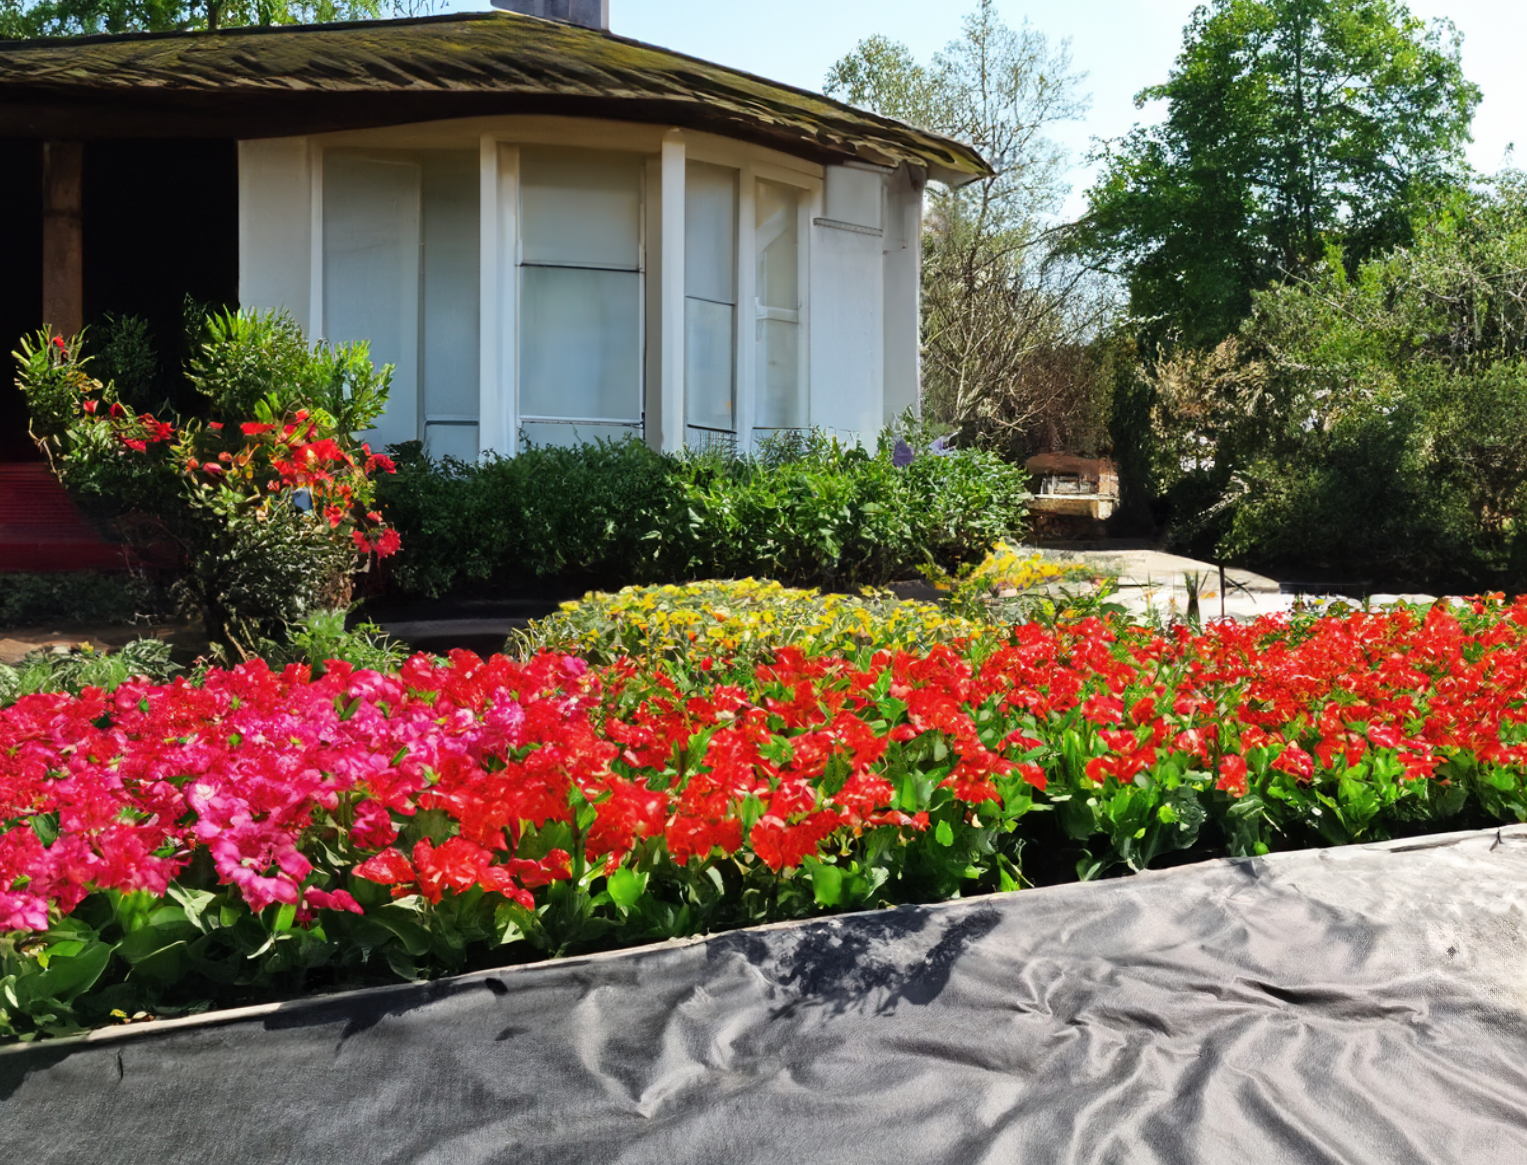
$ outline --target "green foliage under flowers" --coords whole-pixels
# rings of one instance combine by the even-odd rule
[[[14,668],[0,663],[0,709],[25,696],[42,692],[66,692],[77,694],[88,686],[111,690],[133,677],[146,677],[161,682],[171,679],[180,669],[172,660],[169,644],[158,639],[138,639],[110,652],[97,651],[88,644],[72,648],[42,648],[29,652]]]
[[[756,458],[730,458],[715,454],[659,455],[635,440],[567,448],[531,448],[514,458],[488,458],[479,464],[429,461],[414,448],[398,455],[399,474],[378,483],[378,495],[404,543],[391,577],[405,593],[431,596],[555,577],[604,587],[709,577],[762,576],[795,585],[842,587],[882,584],[931,564],[946,568],[979,559],[994,542],[1023,533],[1026,474],[989,453],[972,450],[920,457],[904,468],[893,466],[889,448],[876,454],[814,434],[765,447]]]
[[[349,602],[352,573],[371,556],[392,553],[397,537],[374,514],[370,473],[386,466],[354,435],[368,428],[384,408],[390,368],[373,369],[365,345],[309,345],[288,315],[228,312],[207,318],[201,350],[188,364],[187,377],[210,405],[212,417],[165,420],[125,407],[115,386],[92,376],[80,340],[40,335],[22,342],[18,383],[29,399],[32,435],[64,485],[91,511],[114,524],[146,560],[179,567],[176,584],[186,603],[199,609],[214,649],[231,658],[250,658],[310,614]]]
[[[381,628],[370,622],[361,622],[347,628],[347,612],[340,609],[312,613],[290,632],[288,641],[269,662],[301,662],[309,665],[315,677],[321,677],[332,661],[340,661],[354,668],[385,672],[395,671],[410,654],[403,644],[388,637]]]

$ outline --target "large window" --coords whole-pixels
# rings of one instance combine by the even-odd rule
[[[367,438],[375,447],[422,438],[432,456],[477,457],[480,384],[478,354],[479,176],[475,153],[443,151],[330,151],[324,157],[322,332],[332,342],[369,341],[373,363],[394,365],[387,409]]]
[[[731,443],[737,431],[735,377],[737,280],[736,276],[738,171],[700,162],[688,162],[686,169],[685,208],[685,383],[686,441],[692,446],[704,446],[719,440]]]
[[[755,350],[756,428],[769,430],[805,427],[810,424],[803,370],[801,271],[800,259],[802,192],[799,188],[761,179],[755,186]]]
[[[521,431],[537,444],[561,444],[640,432],[642,423],[643,284],[642,189],[644,166],[636,156],[570,149],[526,148],[520,154],[519,325],[519,410]]]

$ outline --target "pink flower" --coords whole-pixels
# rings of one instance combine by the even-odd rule
[[[304,899],[308,903],[319,908],[345,911],[358,914],[364,913],[361,906],[348,892],[341,890],[330,892],[310,888],[304,891]]]

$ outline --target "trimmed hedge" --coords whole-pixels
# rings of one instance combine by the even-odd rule
[[[514,458],[488,457],[478,464],[425,458],[417,445],[395,447],[398,474],[378,485],[383,511],[402,536],[403,547],[390,579],[404,594],[432,597],[472,590],[491,591],[556,578],[613,589],[624,585],[712,577],[762,576],[793,585],[836,587],[880,584],[933,564],[946,569],[980,559],[997,541],[1019,537],[1025,528],[1026,474],[989,453],[963,450],[895,466],[888,451],[876,455],[819,435],[748,458],[657,454],[636,440],[568,448],[533,448]]]

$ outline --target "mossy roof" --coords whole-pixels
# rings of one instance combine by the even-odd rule
[[[882,165],[917,164],[938,180],[958,183],[989,174],[987,163],[971,147],[803,90],[601,31],[501,11],[390,21],[186,33],[144,34],[0,43],[0,137],[262,137],[501,113],[561,113],[673,124],[750,140],[823,162],[856,159]]]

